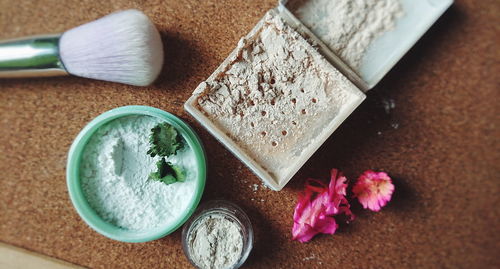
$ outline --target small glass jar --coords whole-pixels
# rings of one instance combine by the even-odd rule
[[[241,253],[239,257],[234,264],[226,268],[230,269],[239,268],[246,261],[253,246],[253,229],[250,220],[244,211],[238,206],[231,202],[223,200],[212,200],[201,205],[193,215],[186,223],[183,228],[182,235],[182,243],[184,252],[190,263],[198,269],[206,269],[197,264],[193,256],[193,255],[190,243],[190,239],[195,231],[194,229],[198,226],[201,221],[210,216],[217,216],[226,218],[236,225],[241,233],[242,242],[243,242]]]

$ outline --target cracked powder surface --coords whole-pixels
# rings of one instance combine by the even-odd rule
[[[211,121],[249,156],[279,182],[292,176],[290,172],[305,161],[303,156],[314,152],[322,141],[316,142],[321,135],[332,130],[331,125],[342,110],[349,107],[360,98],[361,92],[312,47],[304,38],[275,15],[268,13],[258,27],[239,42],[237,52],[221,72],[214,74],[212,78],[201,84],[194,93],[199,95],[197,100],[199,108]]]

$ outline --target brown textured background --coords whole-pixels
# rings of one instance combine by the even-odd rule
[[[159,80],[152,87],[140,88],[72,77],[50,79],[0,80],[0,241],[8,243],[84,266],[100,268],[183,268],[189,266],[181,248],[180,231],[154,242],[134,244],[116,242],[99,235],[82,222],[69,201],[65,181],[66,154],[73,139],[84,125],[98,115],[112,108],[134,104],[154,106],[176,114],[191,123],[201,136],[209,156],[209,176],[203,200],[223,198],[236,202],[246,210],[254,223],[256,234],[256,244],[246,268],[492,268],[500,266],[498,253],[500,237],[499,206],[500,146],[499,142],[500,4],[497,0],[456,0],[454,5],[376,88],[368,94],[368,98],[319,150],[280,193],[260,188],[255,193],[250,186],[261,182],[183,110],[182,105],[196,86],[210,74],[269,8],[275,5],[275,0],[248,1],[176,0],[129,1],[125,0],[101,1],[16,1],[0,0],[0,39],[40,33],[61,32],[119,9],[139,8],[149,15],[161,31],[166,50],[166,64]],[[331,167],[341,168],[351,180],[367,168],[384,169],[394,177],[397,187],[393,201],[380,213],[366,212],[355,206],[358,219],[351,226],[343,226],[335,236],[319,236],[306,245],[290,241],[292,216],[297,194],[308,176],[327,179]],[[383,102],[392,99],[397,106],[388,114],[384,111]]]

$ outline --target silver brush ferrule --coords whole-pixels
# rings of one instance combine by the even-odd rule
[[[60,35],[45,35],[43,36],[36,36],[19,39],[0,41],[0,78],[29,77],[54,76],[68,75],[59,56],[59,43]]]

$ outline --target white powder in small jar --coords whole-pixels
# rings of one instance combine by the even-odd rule
[[[197,171],[196,166],[196,159],[193,151],[186,142],[184,149],[174,156],[170,156],[167,161],[180,166],[186,171],[186,181],[167,185],[161,182],[148,179],[150,173],[156,170],[156,163],[160,157],[153,158],[148,155],[150,130],[157,124],[164,121],[157,118],[148,116],[128,116],[114,120],[98,129],[93,135],[85,147],[80,166],[80,176],[83,191],[90,205],[100,217],[111,224],[124,229],[141,231],[154,228],[174,222],[185,211],[193,196],[196,186]]]
[[[197,266],[203,269],[219,269],[232,268],[238,262],[242,255],[243,247],[243,238],[241,230],[238,224],[228,217],[221,214],[212,214],[203,216],[194,225],[188,237],[188,245],[191,258]]]
[[[404,15],[404,11],[400,0],[291,0],[287,6],[295,15],[300,20],[338,56],[355,71],[359,72],[363,57],[373,41],[381,36],[386,32],[394,29],[397,19]]]

